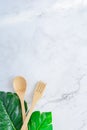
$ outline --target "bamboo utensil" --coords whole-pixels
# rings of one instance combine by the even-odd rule
[[[32,103],[32,104],[28,113],[22,126],[21,130],[25,130],[27,126],[29,120],[34,108],[38,100],[41,98],[46,87],[46,84],[41,81],[39,81],[36,86],[36,88],[34,92]]]
[[[13,82],[14,90],[17,94],[19,97],[21,103],[22,113],[23,123],[24,121],[26,116],[25,112],[24,101],[24,97],[26,90],[26,81],[23,77],[19,76],[15,77]],[[26,126],[26,130],[28,129]]]

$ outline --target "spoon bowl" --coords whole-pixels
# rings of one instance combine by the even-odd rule
[[[26,89],[26,81],[23,77],[19,76],[17,76],[16,78],[15,76],[13,83],[14,89],[17,94],[19,93],[23,93],[21,94],[25,93]]]

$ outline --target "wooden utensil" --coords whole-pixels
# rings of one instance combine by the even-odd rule
[[[32,104],[29,111],[27,116],[22,126],[21,130],[25,130],[27,126],[29,120],[34,108],[38,100],[41,98],[46,87],[46,84],[41,81],[39,81],[36,86],[36,88],[34,92],[32,103]]]
[[[26,116],[25,112],[24,101],[24,97],[26,90],[26,81],[23,77],[19,76],[17,76],[16,78],[15,76],[13,83],[14,89],[17,94],[19,97],[21,104],[22,111],[23,123],[24,121]]]

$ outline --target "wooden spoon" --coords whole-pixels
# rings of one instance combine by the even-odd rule
[[[15,76],[13,83],[14,91],[16,92],[19,97],[21,104],[22,111],[23,123],[24,121],[26,116],[25,112],[24,101],[24,97],[26,90],[26,81],[23,77],[19,76],[17,76],[16,78]]]

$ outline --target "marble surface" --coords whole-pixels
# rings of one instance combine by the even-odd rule
[[[43,97],[36,106],[35,110],[48,111],[52,111],[53,115],[53,124],[54,130],[87,130],[87,0],[54,0],[14,0],[16,1],[10,0],[0,0],[0,90],[7,91],[12,91],[13,93],[12,82],[13,78],[18,75],[21,75],[25,77],[27,81],[27,90],[25,99],[28,101],[29,105],[31,104],[32,96],[35,85],[37,81],[42,80],[47,83],[47,87],[45,93]]]

